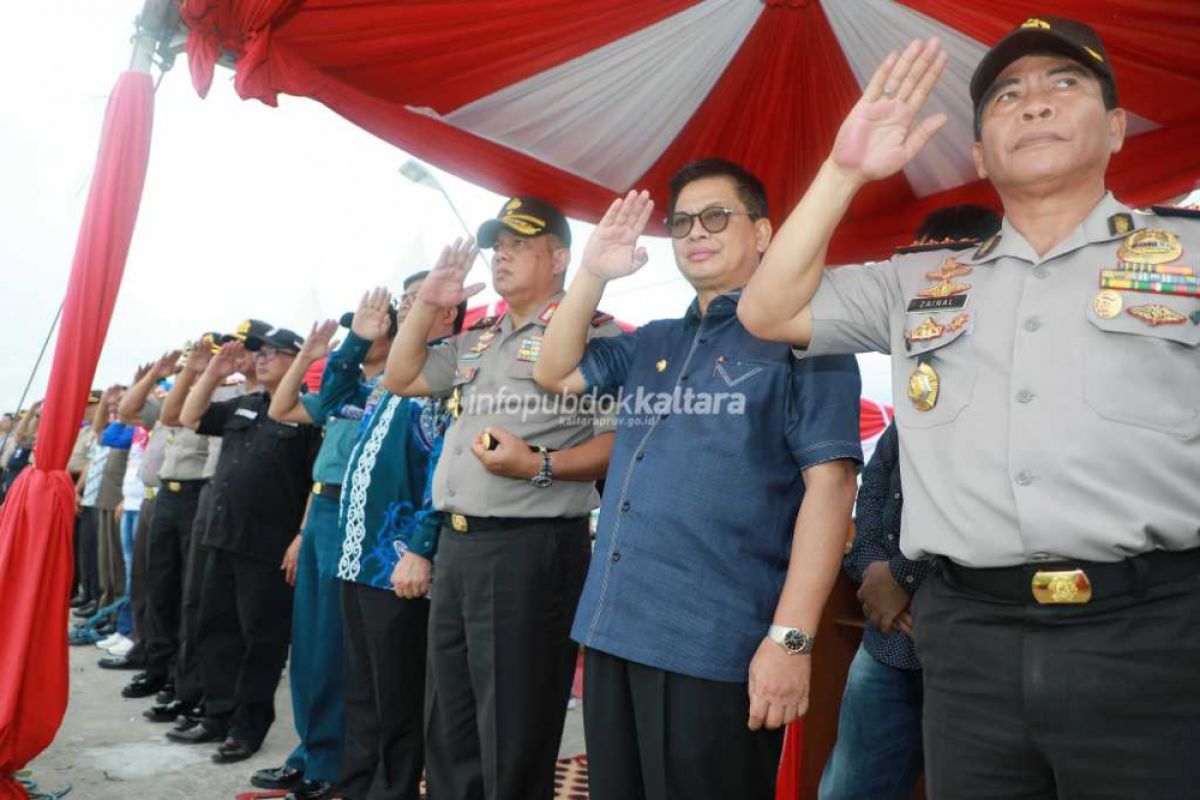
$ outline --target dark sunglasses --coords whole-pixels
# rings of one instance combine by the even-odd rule
[[[697,213],[692,214],[683,212],[678,212],[664,219],[665,224],[671,237],[679,239],[687,236],[692,230],[695,220],[699,219],[701,225],[708,233],[719,233],[726,229],[732,216],[736,214],[749,216],[753,219],[755,215],[725,207],[716,206],[707,208]]]

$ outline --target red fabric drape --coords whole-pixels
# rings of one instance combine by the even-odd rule
[[[65,467],[75,439],[116,300],[141,197],[148,160],[153,108],[153,86],[149,74],[130,72],[121,74],[109,99],[97,161],[75,251],[35,453],[35,465],[19,475],[0,513],[0,584],[5,618],[4,645],[0,649],[0,800],[27,796],[10,776],[51,743],[66,710],[68,682],[66,624],[73,563],[71,543],[75,504],[74,489]]]
[[[581,0],[567,4],[546,0],[491,0],[485,6],[465,0],[415,0],[402,4],[359,0],[182,0],[196,89],[206,92],[220,48],[236,57],[238,93],[274,105],[278,92],[314,98],[359,126],[409,152],[501,194],[539,193],[579,219],[598,219],[615,192],[520,152],[453,127],[417,109],[428,108],[442,114],[635,32],[682,10],[699,0]],[[858,89],[818,0],[767,0],[762,17],[698,111],[660,158],[634,185],[649,190],[662,206],[670,173],[689,159],[718,154],[752,167],[765,181],[777,224],[800,198]],[[1200,175],[1200,137],[1193,134],[1200,108],[1200,29],[1196,4],[1164,0],[900,0],[921,13],[988,44],[1029,15],[1052,14],[1077,18],[1094,26],[1103,37],[1120,81],[1122,102],[1131,111],[1164,126],[1158,131],[1132,138],[1110,168],[1108,184],[1121,201],[1141,206],[1194,188]],[[970,202],[999,207],[990,185],[978,181],[918,200],[901,175],[860,192],[830,245],[830,261],[842,264],[887,256],[895,246],[910,241],[912,231],[929,210],[956,203]]]

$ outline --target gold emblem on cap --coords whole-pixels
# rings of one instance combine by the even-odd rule
[[[1023,22],[1020,28],[1037,28],[1045,30],[1051,30],[1051,25],[1047,22],[1038,18],[1030,18]]]
[[[1117,292],[1112,290],[1102,290],[1094,297],[1092,305],[1097,316],[1103,319],[1112,319],[1118,316],[1122,310],[1123,302],[1121,295]]]
[[[508,201],[505,207],[505,213],[513,211],[518,208],[522,205],[520,198],[513,198]]]
[[[1148,228],[1133,232],[1124,240],[1118,251],[1118,258],[1124,263],[1134,265],[1155,265],[1176,261],[1182,254],[1182,246],[1177,235],[1165,230]]]
[[[914,370],[909,379],[908,388],[908,396],[914,408],[918,411],[924,412],[935,408],[939,393],[939,377],[934,369],[928,363],[920,363]]]

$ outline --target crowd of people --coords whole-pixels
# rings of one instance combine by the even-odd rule
[[[868,628],[847,680],[836,745],[819,785],[823,800],[907,798],[923,772],[932,798],[1184,797],[1200,778],[1193,750],[1200,707],[1197,420],[1191,391],[1200,379],[1200,291],[1180,255],[1200,242],[1194,220],[1135,216],[1104,190],[1104,168],[1123,141],[1125,119],[1100,38],[1071,19],[1028,20],[987,53],[971,81],[978,169],[1000,193],[1005,220],[978,206],[941,209],[887,262],[825,270],[827,242],[860,187],[902,170],[942,123],[915,118],[946,62],[935,39],[890,56],[871,79],[809,191],[776,233],[761,182],[745,167],[715,158],[686,164],[673,176],[665,221],[679,270],[697,293],[686,314],[623,332],[599,306],[606,287],[647,263],[637,242],[655,210],[645,191],[616,199],[586,244],[568,291],[572,236],[562,211],[538,197],[515,196],[471,238],[446,246],[432,269],[408,277],[398,298],[376,287],[340,319],[315,323],[306,337],[251,318],[232,331],[208,333],[138,369],[131,384],[92,393],[69,467],[78,487],[74,642],[107,648],[102,667],[139,670],[121,693],[156,700],[144,713],[180,745],[216,744],[215,762],[238,763],[257,752],[275,718],[274,693],[287,666],[298,743],[284,764],[255,772],[249,782],[299,800],[416,798],[423,776],[432,800],[547,799],[581,645],[590,792],[597,799],[773,798],[784,725],[804,715],[821,612],[841,567],[856,581]],[[859,482],[859,378],[853,352],[891,353],[898,412]],[[6,485],[28,462],[39,419],[37,409],[0,420]],[[507,310],[464,327],[468,299],[484,285],[463,285],[480,246],[492,250],[492,284]],[[1174,278],[1131,289],[1096,273],[1111,268]]]

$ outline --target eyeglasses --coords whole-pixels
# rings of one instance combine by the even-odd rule
[[[726,229],[732,215],[745,215],[754,219],[757,215],[720,206],[713,206],[694,214],[682,212],[678,212],[664,219],[665,224],[671,237],[678,239],[688,236],[692,230],[695,220],[699,219],[700,223],[704,230],[710,233],[719,233]]]
[[[264,361],[273,359],[277,357],[291,357],[297,354],[288,350],[281,350],[277,348],[269,346],[264,346],[253,352],[254,358],[264,360]]]

